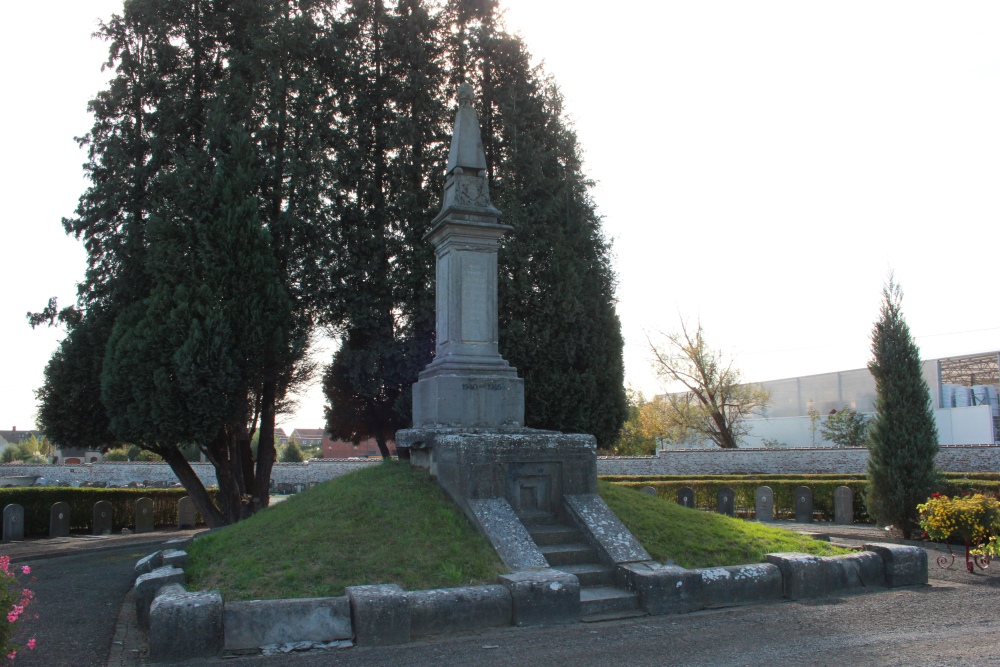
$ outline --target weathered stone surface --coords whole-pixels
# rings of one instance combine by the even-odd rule
[[[425,464],[444,490],[469,514],[468,501],[473,499],[506,498],[517,514],[552,514],[560,511],[563,494],[597,493],[596,458],[596,439],[589,435],[522,429],[409,429],[396,432],[396,443],[410,448],[411,465]],[[426,451],[428,456],[415,456],[415,452]]]
[[[761,486],[756,489],[755,498],[755,504],[756,520],[759,521],[769,522],[774,521],[774,511],[773,492],[771,488],[767,486]]]
[[[620,565],[616,570],[616,585],[638,594],[641,608],[651,615],[694,611],[704,607],[702,592],[702,578],[700,572],[675,566],[665,566],[652,561],[641,563],[631,563]]]
[[[822,558],[823,564],[828,569],[831,591],[870,589],[885,587],[884,566],[881,556],[868,550],[845,555]]]
[[[509,590],[512,600],[512,623],[519,626],[542,625],[576,622],[580,615],[580,585],[576,576],[553,569],[544,569],[503,575],[499,577],[500,584]]]
[[[3,511],[3,542],[18,541],[24,540],[24,510],[22,506],[18,504],[8,504]]]
[[[833,569],[825,564],[822,558],[813,555],[795,552],[784,552],[765,555],[767,562],[776,566],[781,570],[784,597],[794,600],[811,598],[824,597],[830,593],[833,587]]]
[[[224,642],[223,602],[219,591],[184,592],[173,587],[163,589],[150,606],[149,643],[150,658],[155,662],[173,662],[195,658],[216,656],[222,653]]]
[[[58,502],[53,504],[50,512],[49,537],[66,537],[70,535],[70,505],[65,502]]]
[[[698,573],[701,579],[702,601],[706,607],[720,607],[750,604],[783,597],[782,576],[778,567],[771,564],[755,564],[701,569],[692,571]]]
[[[196,524],[196,513],[193,501],[189,496],[184,496],[178,500],[178,529],[183,529],[194,528]]]
[[[394,584],[346,587],[346,594],[350,601],[351,611],[351,619],[357,646],[371,646],[401,644],[410,642],[411,618],[407,591]]]
[[[436,346],[434,359],[419,375],[419,380],[413,387],[413,423],[415,427],[503,427],[524,425],[524,385],[514,369],[498,352],[497,265],[498,240],[513,227],[497,223],[501,214],[490,202],[488,178],[470,86],[463,84],[453,133],[441,212],[434,220],[426,238],[434,246],[436,259]]]
[[[845,486],[839,486],[834,491],[834,513],[835,517],[834,522],[840,525],[849,525],[854,523],[853,493],[849,487]]]
[[[510,504],[505,498],[471,499],[468,503],[473,521],[487,538],[506,566],[513,571],[548,567],[548,563],[532,538],[518,518]]]
[[[158,550],[137,561],[134,570],[134,576],[137,577],[150,572],[163,566],[163,550]]]
[[[685,507],[691,508],[695,508],[695,495],[693,490],[689,487],[681,487],[677,492],[677,503]]]
[[[640,489],[641,493],[655,497],[657,496],[657,492],[655,488],[651,486],[645,486]]]
[[[149,612],[151,603],[161,588],[169,584],[182,584],[186,581],[184,571],[173,567],[160,567],[138,577],[135,583],[134,596],[137,620],[140,628],[149,629]]]
[[[185,550],[171,549],[165,549],[162,554],[162,566],[171,566],[183,569],[188,560],[188,554]]]
[[[224,611],[225,641],[226,650],[248,649],[270,645],[304,641],[320,643],[353,638],[350,601],[347,596],[323,598],[272,600],[262,600],[226,603]]]
[[[808,487],[802,486],[795,489],[795,521],[799,523],[809,523],[813,522],[813,491]]]
[[[136,501],[135,514],[135,533],[151,532],[154,530],[153,509],[153,501],[149,498],[141,498]]]
[[[717,513],[732,517],[735,515],[735,493],[733,489],[729,487],[724,487],[718,490],[717,503]]]
[[[93,535],[107,535],[111,533],[113,528],[113,505],[108,501],[100,501],[94,504],[93,512],[92,531]]]
[[[877,543],[864,544],[864,550],[874,552],[882,558],[884,566],[885,585],[890,588],[911,585],[926,584],[928,579],[928,564],[927,553],[919,547]]]
[[[508,626],[512,621],[512,593],[502,585],[467,587],[409,592],[411,618],[411,639],[433,635],[449,634],[486,628]]]
[[[577,525],[590,539],[591,543],[597,545],[605,560],[615,564],[648,561],[652,560],[648,553],[618,518],[599,495],[595,494],[568,494],[563,497],[566,509]]]

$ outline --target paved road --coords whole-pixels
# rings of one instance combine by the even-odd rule
[[[931,551],[931,586],[805,602],[786,602],[673,616],[649,617],[615,622],[539,628],[512,628],[414,643],[400,647],[354,648],[328,653],[204,660],[188,663],[208,667],[309,667],[331,664],[362,667],[382,665],[489,666],[517,664],[553,666],[606,667],[610,665],[689,665],[694,666],[781,665],[927,665],[1000,665],[1000,562],[989,573],[968,575],[958,562],[950,572],[937,568]],[[32,610],[40,615],[33,630],[40,644],[36,650],[19,656],[15,664],[84,667],[106,665],[118,612],[128,587],[134,562],[151,548],[136,545],[129,548],[20,561],[32,566],[38,600]]]
[[[314,654],[202,661],[197,664],[233,667],[309,667],[332,664],[361,667],[386,665],[489,666],[512,665],[571,665],[581,667],[680,665],[714,667],[752,665],[782,666],[821,665],[844,667],[851,665],[985,665],[1000,665],[1000,577],[973,576],[962,573],[965,583],[936,578],[931,586],[807,602],[787,602],[675,616],[651,617],[600,624],[580,624],[551,628],[508,629],[471,636],[455,637],[397,647],[346,649],[331,655]]]
[[[25,629],[38,638],[36,650],[19,652],[14,664],[18,667],[55,667],[59,666],[86,667],[105,665],[115,629],[115,623],[125,595],[131,584],[130,576],[136,560],[148,552],[148,548],[135,547],[108,551],[76,552],[68,555],[37,560],[19,560],[18,565],[29,564],[36,581],[29,586],[37,595],[29,610],[32,615],[38,613],[39,619],[28,619]],[[18,636],[22,644],[26,636]]]

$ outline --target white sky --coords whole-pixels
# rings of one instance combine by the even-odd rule
[[[702,322],[712,345],[734,355],[749,381],[863,367],[883,279],[890,266],[905,290],[904,311],[926,359],[1000,348],[1000,319],[996,307],[1000,156],[1000,2],[787,1],[635,0],[505,0],[509,28],[521,33],[533,54],[561,86],[592,177],[600,183],[593,194],[615,243],[628,382],[649,394],[659,389],[649,365],[645,331],[675,329],[679,313]],[[41,372],[62,334],[59,330],[30,330],[23,315],[55,296],[68,306],[85,268],[83,248],[61,231],[60,218],[71,214],[85,186],[81,165],[85,157],[72,140],[92,125],[85,106],[107,79],[99,70],[107,45],[90,38],[97,20],[121,8],[117,0],[56,0],[41,15],[35,3],[10,3],[0,33],[0,62],[6,63],[0,118],[5,147],[0,165],[0,245],[6,262],[0,300],[3,330],[0,428],[32,428]],[[317,384],[285,422],[286,428],[322,426],[322,394]]]

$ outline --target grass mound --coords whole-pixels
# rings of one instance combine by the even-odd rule
[[[481,536],[428,475],[405,464],[389,462],[347,474],[294,496],[242,522],[197,539],[191,547],[186,574],[194,589],[219,589],[225,600],[236,600],[342,596],[347,585],[396,583],[408,591],[494,582],[505,569],[485,538]]]
[[[351,585],[395,583],[410,591],[473,584],[493,584],[505,568],[490,546],[426,473],[401,463],[389,462],[347,474],[298,494],[242,522],[199,538],[191,547],[186,573],[193,589],[218,589],[226,600],[340,596]],[[599,493],[656,560],[672,562],[689,568],[761,562],[767,552],[798,551],[820,555],[846,553],[842,549],[787,531],[688,508],[601,480]]]
[[[763,562],[765,553],[796,551],[822,556],[842,554],[848,551],[793,532],[708,512],[683,507],[675,503],[601,480],[599,484],[599,494],[656,561],[663,562],[669,560],[684,568],[697,568]]]

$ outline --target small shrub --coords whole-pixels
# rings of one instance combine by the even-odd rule
[[[1000,535],[1000,502],[993,498],[980,494],[976,494],[960,497],[950,497],[936,493],[927,502],[916,506],[920,516],[920,525],[929,539],[942,542],[951,541],[959,541],[968,545],[988,545],[993,537],[994,546],[996,536]]]
[[[22,575],[30,575],[30,566],[11,567],[9,556],[3,554],[0,558],[0,610],[5,611],[5,618],[0,618],[0,655],[4,655],[10,660],[15,659],[18,651],[21,647],[13,642],[13,636],[16,625],[25,617],[25,611],[34,598],[34,593],[22,584],[16,572],[18,569]],[[27,648],[32,651],[35,647],[35,640],[32,636],[26,643]]]

